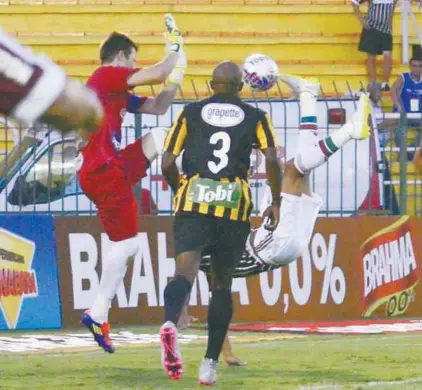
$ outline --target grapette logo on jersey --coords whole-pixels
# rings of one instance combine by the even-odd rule
[[[35,243],[8,231],[0,228],[0,306],[9,329],[15,329],[19,319],[23,299],[29,297],[36,297],[38,293],[37,281],[35,272],[31,269],[35,248]]]
[[[241,108],[237,106],[232,104],[222,103],[211,103],[206,105],[202,108],[201,115],[203,120],[207,123],[213,126],[220,127],[232,127],[238,125],[243,121],[245,117],[245,113]]]
[[[386,313],[390,316],[402,314],[406,311],[410,303],[414,298],[415,287],[420,278],[420,266],[416,260],[410,221],[409,216],[404,216],[390,226],[381,230],[369,238],[361,247],[362,283],[362,310],[363,316],[370,316],[378,307],[387,302]]]

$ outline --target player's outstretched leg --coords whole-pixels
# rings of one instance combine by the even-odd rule
[[[127,266],[127,262],[129,258],[135,256],[139,248],[139,242],[136,236],[125,240],[111,243],[111,249],[105,260],[105,268],[102,274],[98,293],[90,310],[85,311],[82,316],[82,323],[90,330],[99,346],[109,353],[113,353],[115,350],[110,337],[110,325],[108,321],[108,315],[111,302],[117,292],[126,272]]]
[[[286,165],[283,175],[282,190],[282,200],[280,208],[280,222],[275,231],[270,233],[262,226],[251,232],[246,248],[249,253],[266,265],[277,267],[285,265],[295,260],[302,253],[304,246],[300,236],[302,228],[302,198],[304,187],[307,176],[296,168],[292,159]],[[281,80],[287,83],[299,97],[301,117],[299,127],[298,152],[314,147],[317,141],[316,97],[321,89],[317,79],[304,79],[294,76],[281,76]]]
[[[179,347],[178,344],[178,331],[176,325],[171,321],[167,321],[161,326],[160,331],[161,355],[161,360],[163,368],[167,374],[170,379],[175,380],[181,380],[183,373],[183,365]]]
[[[359,100],[356,111],[348,122],[330,136],[320,140],[314,145],[299,151],[294,160],[295,165],[300,172],[304,174],[323,164],[337,151],[348,142],[352,140],[362,140],[367,138],[370,134],[370,127],[368,123],[370,112],[370,103],[367,94],[362,94]]]
[[[183,364],[181,355],[178,344],[178,339],[177,324],[184,306],[189,296],[193,282],[198,272],[201,255],[201,251],[194,250],[184,251],[181,249],[176,256],[176,270],[175,277],[166,287],[164,291],[165,311],[165,321],[160,330],[161,356],[163,369],[170,379],[175,380],[180,380],[183,375]],[[191,226],[184,222],[183,217],[176,216],[174,227],[175,245],[177,252],[177,245],[182,245],[182,248],[184,243],[180,244],[182,238],[192,238],[189,234]]]
[[[108,322],[108,315],[111,302],[123,280],[127,267],[128,260],[136,255],[139,245],[137,234],[139,230],[137,206],[131,187],[142,178],[151,163],[162,153],[166,131],[157,127],[137,141],[121,151],[127,169],[123,178],[114,185],[106,186],[100,198],[88,191],[87,195],[95,200],[105,229],[111,240],[110,248],[104,261],[105,266],[102,273],[99,291],[90,310],[85,312],[82,317],[82,323],[90,330],[99,346],[109,353],[114,353],[114,347],[110,338],[110,326]],[[91,176],[79,175],[85,192],[88,186],[89,191],[98,181],[109,182],[116,182],[118,178],[110,174],[106,177],[100,177],[95,173]]]

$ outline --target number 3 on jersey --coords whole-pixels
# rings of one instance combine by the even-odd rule
[[[225,132],[220,131],[220,132],[215,133],[211,136],[210,140],[210,144],[215,145],[220,141],[222,141],[220,148],[213,151],[214,156],[219,159],[218,163],[211,161],[208,162],[208,167],[210,171],[214,174],[216,174],[226,167],[229,161],[227,153],[229,152],[231,145],[231,140],[229,135]]]

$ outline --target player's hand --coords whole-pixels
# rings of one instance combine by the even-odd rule
[[[369,24],[366,19],[363,19],[361,23],[364,30],[365,29],[367,30],[371,28]]]
[[[280,218],[280,209],[279,211],[280,206],[279,204],[275,204],[273,203],[264,213],[264,219],[265,217],[268,221],[264,224],[264,228],[270,231],[271,231],[275,230],[279,222]]]
[[[178,53],[183,48],[184,40],[183,36],[177,26],[175,20],[171,14],[167,14],[164,16],[166,32],[165,31],[164,36],[166,43],[166,53],[174,52]]]
[[[413,158],[413,162],[418,173],[422,174],[422,145],[418,147],[415,153]]]

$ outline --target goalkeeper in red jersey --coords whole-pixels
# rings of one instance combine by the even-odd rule
[[[136,183],[146,175],[146,171],[163,147],[166,132],[162,130],[153,131],[123,149],[120,148],[121,139],[122,113],[126,111],[132,113],[164,114],[171,104],[182,81],[187,63],[183,47],[183,38],[171,15],[165,15],[166,34],[165,32],[167,55],[162,61],[149,68],[136,70],[135,65],[138,48],[130,38],[120,33],[112,33],[103,43],[100,50],[101,67],[94,72],[88,81],[87,85],[96,92],[104,107],[104,122],[95,134],[87,135],[87,144],[81,148],[79,159],[79,181],[84,192],[96,205],[100,219],[112,243],[111,248],[105,260],[98,293],[90,309],[83,314],[82,322],[92,333],[99,346],[109,353],[115,352],[109,334],[108,312],[111,302],[124,278],[129,258],[135,256],[139,249],[138,232],[138,207],[133,188]],[[139,97],[129,91],[136,86],[165,83],[167,84],[155,98]]]

